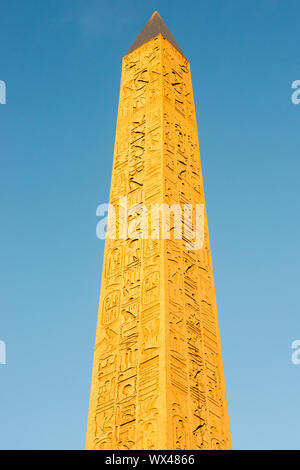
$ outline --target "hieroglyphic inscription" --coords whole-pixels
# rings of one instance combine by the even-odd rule
[[[106,239],[92,380],[87,437],[87,449],[213,449],[230,448],[230,438],[210,250],[206,217],[203,248],[196,250],[189,249],[188,243],[195,221],[192,217],[185,222],[183,239],[156,237],[149,226],[149,238],[139,237],[139,218],[142,205],[161,204],[204,204],[204,196],[193,95],[189,62],[160,34],[123,58],[123,62],[110,198],[110,203],[117,205],[120,197],[126,196],[129,207],[137,209],[124,215],[128,227],[134,228],[136,235],[131,238],[128,233],[119,238]],[[174,233],[176,223],[173,218],[168,229]]]
[[[166,289],[169,318],[168,330],[166,334],[169,345],[168,359],[170,364],[170,399],[168,405],[169,427],[173,430],[169,448],[176,449],[195,449],[230,448],[230,437],[220,344],[216,311],[216,305],[206,217],[203,248],[196,250],[189,250],[186,243],[190,238],[195,220],[185,221],[185,235],[181,240],[164,241],[165,248],[167,285]],[[183,56],[164,39],[162,43],[163,88],[164,198],[167,203],[194,204],[205,204],[192,88],[189,64]],[[183,403],[190,403],[188,411],[181,409]]]

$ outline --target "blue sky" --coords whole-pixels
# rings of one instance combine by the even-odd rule
[[[154,10],[158,10],[191,63],[214,268],[233,447],[237,449],[300,448],[299,421],[300,366],[291,363],[291,342],[300,338],[299,306],[299,192],[300,106],[291,103],[291,83],[300,78],[299,1],[267,0],[132,1],[61,0],[35,1],[0,0],[0,77],[7,85],[7,105],[0,105],[0,210],[1,216],[0,247],[0,339],[7,344],[7,365],[0,365],[0,447],[4,449],[76,449],[84,446],[104,242],[96,238],[96,206],[108,200],[121,69],[121,59]]]

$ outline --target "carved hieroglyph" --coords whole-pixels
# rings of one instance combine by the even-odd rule
[[[187,249],[186,239],[130,239],[106,239],[94,359],[86,445],[87,449],[227,449],[231,447],[212,267],[206,216],[203,248],[197,251]],[[110,203],[118,205],[119,196],[128,196],[128,206],[141,203],[145,204],[204,203],[204,198],[195,113],[189,61],[168,41],[160,34],[124,57],[123,62],[118,116],[111,186]]]

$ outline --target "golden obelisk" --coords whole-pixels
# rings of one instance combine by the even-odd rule
[[[189,63],[159,15],[156,11],[152,16],[123,59],[119,105],[111,185],[110,204],[118,208],[117,224],[114,236],[106,239],[92,378],[86,445],[87,449],[230,449],[231,445],[213,275],[205,206],[193,93]],[[170,219],[167,232],[149,227],[149,237],[141,230],[141,236],[132,236],[132,224],[138,228],[143,208],[152,206],[183,207],[203,206],[203,238],[201,248],[190,243],[195,215],[184,221],[184,236],[175,236],[177,218]],[[134,207],[134,211],[126,211],[123,202],[126,198],[127,208]]]

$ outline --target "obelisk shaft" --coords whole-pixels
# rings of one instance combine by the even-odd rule
[[[201,249],[190,249],[188,235],[193,226],[185,223],[185,233],[182,239],[171,238],[175,223],[172,218],[169,227],[170,239],[154,238],[149,228],[149,238],[130,237],[118,238],[120,224],[117,224],[117,238],[106,239],[95,348],[86,447],[92,449],[228,449],[231,445],[213,277],[206,214],[204,220],[204,243]],[[126,195],[128,207],[143,205],[148,209],[154,204],[178,205],[205,205],[193,95],[189,63],[175,45],[160,34],[135,48],[123,60],[119,107],[111,185],[110,203],[119,209],[119,198]],[[126,224],[132,224],[138,213],[126,215]]]

